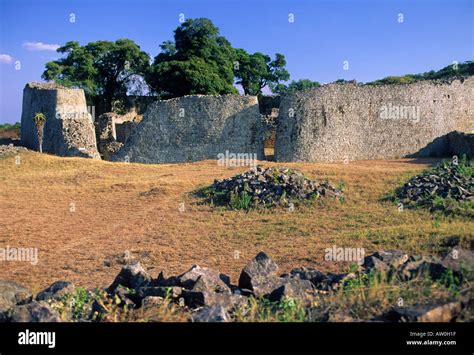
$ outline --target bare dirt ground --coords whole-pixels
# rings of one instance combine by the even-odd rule
[[[184,164],[145,165],[96,161],[78,158],[64,158],[29,152],[21,154],[21,162],[18,166],[14,156],[0,158],[0,246],[39,248],[39,261],[36,266],[26,262],[0,262],[0,279],[13,280],[38,291],[57,280],[67,280],[84,287],[105,286],[111,283],[121,266],[117,261],[126,249],[140,259],[155,277],[162,269],[167,275],[181,273],[194,264],[210,267],[230,275],[235,283],[242,267],[259,251],[265,251],[280,265],[282,272],[301,266],[315,267],[325,271],[340,271],[349,265],[324,261],[324,249],[332,246],[365,248],[366,254],[379,250],[399,249],[412,254],[428,254],[437,252],[441,241],[446,237],[456,235],[469,242],[473,240],[474,220],[443,217],[435,221],[429,212],[418,210],[399,211],[393,204],[381,201],[382,197],[409,177],[437,161],[410,159],[340,163],[299,163],[277,164],[265,161],[260,163],[266,166],[287,166],[300,169],[311,179],[326,179],[335,184],[345,182],[346,201],[325,201],[290,212],[283,209],[268,211],[217,211],[202,203],[192,192],[213,182],[215,178],[228,177],[248,169],[220,167],[213,161]]]

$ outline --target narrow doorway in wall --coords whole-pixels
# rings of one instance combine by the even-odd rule
[[[265,160],[274,161],[274,152],[276,136],[276,123],[279,111],[280,100],[280,96],[259,96],[259,107],[262,118],[264,129],[264,148]]]

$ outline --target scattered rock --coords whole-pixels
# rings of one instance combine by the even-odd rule
[[[317,182],[307,179],[300,170],[285,168],[265,168],[258,166],[245,173],[223,180],[216,180],[210,188],[212,200],[216,204],[227,204],[232,207],[234,199],[239,196],[247,195],[252,206],[262,206],[266,207],[279,205],[284,206],[288,206],[293,202],[330,196],[334,197],[342,195],[342,191],[338,190],[327,182]]]
[[[151,278],[150,276],[141,265],[140,262],[135,262],[137,263],[125,265],[115,279],[111,285],[108,289],[109,292],[114,292],[119,285],[133,289],[137,289],[141,287],[149,285],[151,282]]]
[[[114,295],[120,300],[120,306],[123,307],[131,308],[135,308],[137,304],[139,304],[141,299],[139,299],[135,291],[136,290],[131,290],[122,286],[123,285],[119,285],[114,291]]]
[[[174,276],[168,277],[170,278],[165,277],[164,273],[161,271],[158,276],[157,279],[153,280],[153,284],[154,286],[171,287],[176,286],[180,286],[180,280],[178,276]]]
[[[344,322],[354,322],[355,320],[350,314],[348,310],[337,310],[329,313],[326,321],[329,322],[339,322],[337,323]]]
[[[453,271],[462,288],[460,301],[448,303],[436,303],[406,307],[396,307],[381,316],[372,314],[370,320],[381,321],[432,321],[470,320],[466,314],[472,307],[472,301],[466,291],[464,275],[466,266],[472,268],[473,256],[472,251],[456,248],[447,253],[442,259],[431,256],[409,256],[401,251],[377,252],[364,259],[364,265],[354,272],[338,274],[332,273],[323,273],[313,268],[299,268],[291,270],[289,274],[278,274],[279,269],[276,263],[263,252],[258,253],[242,270],[238,285],[231,285],[228,277],[212,270],[195,265],[181,275],[166,278],[162,271],[156,279],[152,279],[139,262],[124,265],[110,287],[99,293],[89,291],[86,303],[75,310],[72,302],[51,304],[50,300],[58,300],[75,290],[74,285],[65,281],[57,281],[39,293],[33,302],[31,292],[25,288],[12,282],[0,281],[0,321],[20,321],[25,322],[60,321],[60,315],[48,305],[61,306],[61,317],[68,320],[91,321],[96,320],[105,321],[116,318],[114,307],[126,307],[131,310],[138,308],[148,309],[172,302],[188,310],[199,309],[192,316],[192,321],[228,321],[238,311],[247,312],[249,297],[265,298],[272,302],[271,307],[280,307],[285,299],[295,300],[305,307],[305,319],[313,321],[348,322],[359,321],[353,318],[349,307],[345,310],[336,309],[324,298],[326,294],[333,294],[349,280],[360,277],[366,277],[367,272],[389,271],[398,278],[397,282],[405,282],[420,276],[428,276],[433,280],[440,280],[449,269]]]
[[[440,278],[448,269],[442,265],[440,261],[433,258],[424,257],[418,260],[410,260],[403,264],[397,271],[398,277],[403,281],[408,281],[412,279],[425,274],[430,276],[432,279],[436,280]]]
[[[438,210],[446,210],[446,204],[440,203],[439,198],[444,199],[448,197],[456,201],[461,201],[474,200],[474,180],[472,174],[473,169],[472,163],[468,161],[464,162],[459,161],[457,165],[452,162],[446,162],[432,169],[426,171],[419,175],[413,177],[407,183],[397,190],[397,196],[402,204],[406,206],[424,206],[430,208],[431,211]]]
[[[74,291],[75,287],[72,283],[64,281],[57,281],[36,295],[36,300],[39,301],[54,300],[58,300],[64,296]]]
[[[31,291],[24,287],[14,282],[8,281],[4,281],[0,280],[0,319],[2,314],[13,308],[13,307],[17,305],[24,304],[31,301],[32,297]]]
[[[392,268],[396,269],[397,268],[408,260],[408,255],[400,251],[380,251],[382,252],[377,252],[364,258],[364,264],[363,264],[366,269],[374,269],[377,271],[387,271]]]
[[[276,276],[276,272],[278,271],[278,266],[263,252],[261,252],[256,255],[256,257],[248,263],[242,271],[240,275],[238,284],[240,288],[244,289],[248,289],[254,291],[258,288],[258,285],[266,282],[270,276]]]
[[[465,268],[469,270],[474,270],[474,251],[468,250],[461,248],[455,248],[451,250],[442,258],[441,263],[444,267],[452,270],[457,273],[461,273],[462,268]]]
[[[317,285],[325,279],[325,275],[321,272],[315,269],[309,268],[296,268],[298,269],[293,269],[290,273],[291,277],[298,278],[302,280],[308,280],[312,282],[315,286]]]
[[[440,304],[416,305],[409,307],[397,307],[390,311],[386,317],[388,321],[399,322],[451,322],[458,316],[462,309],[461,302],[450,302],[452,303]]]
[[[15,146],[12,144],[8,144],[10,145],[0,145],[0,157],[3,156],[13,155],[22,153],[23,152],[27,152],[28,150],[27,148],[19,146]]]
[[[146,296],[142,301],[142,308],[146,310],[147,309],[151,309],[160,306],[164,303],[164,298],[157,296]]]
[[[304,301],[312,293],[313,289],[313,285],[310,281],[293,278],[286,278],[282,283],[282,285],[275,289],[270,293],[268,297],[270,301],[279,301],[286,297],[299,299]]]
[[[27,304],[15,307],[11,313],[10,318],[10,322],[60,322],[61,318],[57,312],[51,309],[51,307],[46,303],[33,301]]]
[[[225,309],[220,305],[213,305],[213,306],[201,308],[193,314],[192,319],[193,322],[228,322],[231,320],[229,315]]]
[[[443,240],[441,243],[442,246],[449,247],[454,247],[460,244],[461,238],[458,236],[451,236],[443,239]]]
[[[155,286],[153,287],[142,287],[138,289],[137,295],[141,299],[152,296],[157,296],[163,298],[169,297],[172,299],[179,299],[182,294],[182,288],[177,286],[169,287]]]
[[[198,279],[191,290],[183,290],[182,295],[186,305],[192,308],[215,305],[218,304],[225,308],[223,309],[229,310],[240,304],[245,297],[241,295],[231,293],[229,288],[226,286],[225,288],[217,287],[205,277],[201,276]]]
[[[195,265],[190,269],[178,277],[179,282],[181,286],[187,289],[192,289],[197,281],[201,278],[210,287],[217,289],[226,290],[230,292],[228,285],[230,281],[229,277],[204,267],[202,267]]]

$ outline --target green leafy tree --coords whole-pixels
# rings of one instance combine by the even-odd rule
[[[273,93],[278,94],[283,94],[308,89],[321,86],[319,82],[315,82],[308,79],[302,79],[297,81],[293,81],[288,85],[283,84],[271,85],[270,87]]]
[[[77,42],[68,42],[56,51],[66,56],[57,60],[48,62],[42,78],[48,81],[52,80],[66,86],[83,88],[88,96],[94,99],[100,97],[104,98],[106,111],[111,111],[113,100],[123,98],[129,89],[141,83],[137,78],[144,75],[149,65],[149,55],[141,50],[136,43],[128,39],[120,39],[114,42],[108,41],[98,41],[82,46]]]
[[[271,60],[270,56],[257,52],[251,55],[242,49],[236,49],[236,64],[234,67],[234,73],[237,79],[237,84],[241,85],[245,94],[252,95],[258,95],[262,93],[262,89],[267,85],[272,86],[278,85],[279,81],[286,81],[291,77],[285,68],[286,62],[284,55],[277,53],[274,60]]]
[[[437,71],[431,70],[431,71],[419,74],[409,74],[402,76],[389,76],[382,79],[367,83],[367,85],[401,84],[411,83],[413,82],[426,80],[449,79],[449,78],[462,77],[474,75],[474,61],[465,61],[467,62],[456,64],[458,63],[454,63],[443,68]]]
[[[174,31],[174,41],[165,41],[160,45],[161,51],[155,58],[145,77],[148,84],[162,98],[176,97],[191,94],[225,94],[238,93],[233,85],[234,79],[233,69],[235,52],[228,40],[219,34],[219,30],[210,20],[203,18],[197,19],[188,19]]]

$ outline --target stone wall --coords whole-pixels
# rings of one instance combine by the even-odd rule
[[[405,85],[364,86],[355,84],[331,84],[321,87],[282,96],[277,126],[277,135],[274,158],[278,161],[330,161],[368,159],[387,159],[415,155],[429,156],[441,152],[447,152],[450,148],[446,146],[448,139],[439,138],[453,131],[470,132],[474,131],[474,76],[466,79],[457,79],[450,82],[440,82],[426,81]]]
[[[116,135],[116,140],[121,143],[125,143],[130,135],[131,135],[133,131],[138,124],[139,123],[133,122],[123,122],[125,123],[115,125]]]
[[[62,156],[77,156],[95,158],[100,158],[97,150],[95,132],[91,117],[87,110],[85,97],[83,89],[71,89],[48,83],[29,83],[24,87],[21,126],[21,141],[23,145],[31,149],[38,150],[38,143],[36,127],[32,117],[38,112],[42,112],[46,117],[46,123],[44,128],[43,151]]]
[[[227,152],[256,154],[258,159],[264,159],[263,138],[263,130],[257,98],[253,96],[243,96],[235,95],[213,96],[194,95],[154,102],[148,108],[142,120],[134,130],[123,148],[112,159],[118,161],[128,160],[133,162],[150,163],[165,163],[195,161],[206,159],[217,159],[217,154]]]

